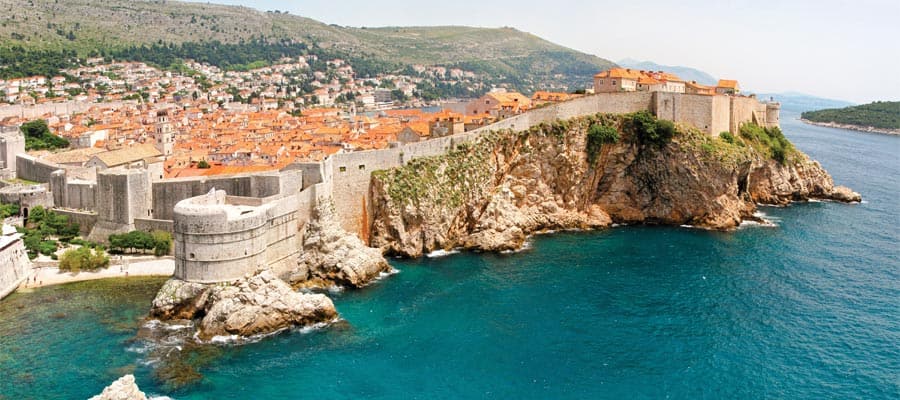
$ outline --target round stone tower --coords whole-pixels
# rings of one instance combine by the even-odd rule
[[[225,191],[219,190],[200,196],[182,200],[174,208],[174,229],[175,277],[190,282],[210,283],[232,281],[267,265],[266,254],[267,242],[266,235],[268,228],[266,211],[259,207],[228,203]]]

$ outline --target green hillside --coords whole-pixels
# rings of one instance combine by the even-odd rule
[[[882,129],[889,129],[896,130],[900,129],[900,102],[875,102],[873,103],[837,109],[828,109],[816,111],[803,112],[801,117],[812,122],[835,123],[853,125],[863,127],[872,127]]]
[[[0,0],[0,11],[7,15],[0,26],[0,46],[22,46],[26,51],[45,50],[53,53],[71,51],[82,57],[99,54],[109,55],[130,46],[209,43],[238,44],[252,41],[309,46],[397,67],[413,64],[456,66],[493,77],[499,82],[510,83],[524,90],[562,86],[578,88],[588,85],[594,72],[614,65],[610,61],[566,48],[513,28],[419,27],[354,28],[324,24],[314,20],[279,12],[263,12],[244,7],[170,1],[92,0]],[[206,51],[208,46],[188,46]]]

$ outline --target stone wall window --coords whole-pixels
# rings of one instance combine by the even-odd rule
[[[340,168],[339,166],[339,171],[342,172],[346,172],[346,168],[345,166],[341,166]]]
[[[365,165],[361,165],[363,164],[359,165],[358,169],[360,170],[364,170],[366,169]]]

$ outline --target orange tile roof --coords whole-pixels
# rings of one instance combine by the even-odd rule
[[[738,85],[738,84],[737,80],[730,80],[720,79],[718,82],[717,87],[722,88],[733,89],[737,89]]]

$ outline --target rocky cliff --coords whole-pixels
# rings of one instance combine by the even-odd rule
[[[289,280],[295,287],[316,287],[320,288],[338,285],[356,288],[363,287],[382,274],[393,270],[378,249],[367,247],[360,238],[343,230],[335,216],[333,203],[325,201],[317,206],[310,222],[305,226],[303,234],[303,246],[297,269],[290,276]]]
[[[288,284],[276,277],[269,270],[263,270],[254,275],[238,281],[226,284],[206,284],[192,283],[173,278],[166,282],[154,299],[150,313],[151,317],[166,320],[174,319],[199,320],[198,337],[203,340],[208,340],[216,336],[235,336],[245,337],[270,333],[294,326],[305,326],[334,320],[337,316],[333,303],[327,296],[320,294],[305,294],[294,291]]]
[[[373,224],[370,243],[390,254],[414,257],[439,249],[464,248],[496,251],[520,248],[529,234],[543,230],[601,228],[613,223],[691,225],[713,229],[729,229],[752,217],[757,203],[781,204],[815,198],[857,202],[860,196],[845,188],[836,188],[826,170],[790,145],[779,130],[750,129],[737,136],[710,137],[695,129],[653,119],[647,112],[629,115],[598,115],[537,126],[523,132],[501,131],[485,135],[473,142],[461,144],[446,155],[412,160],[404,167],[372,174]]]

